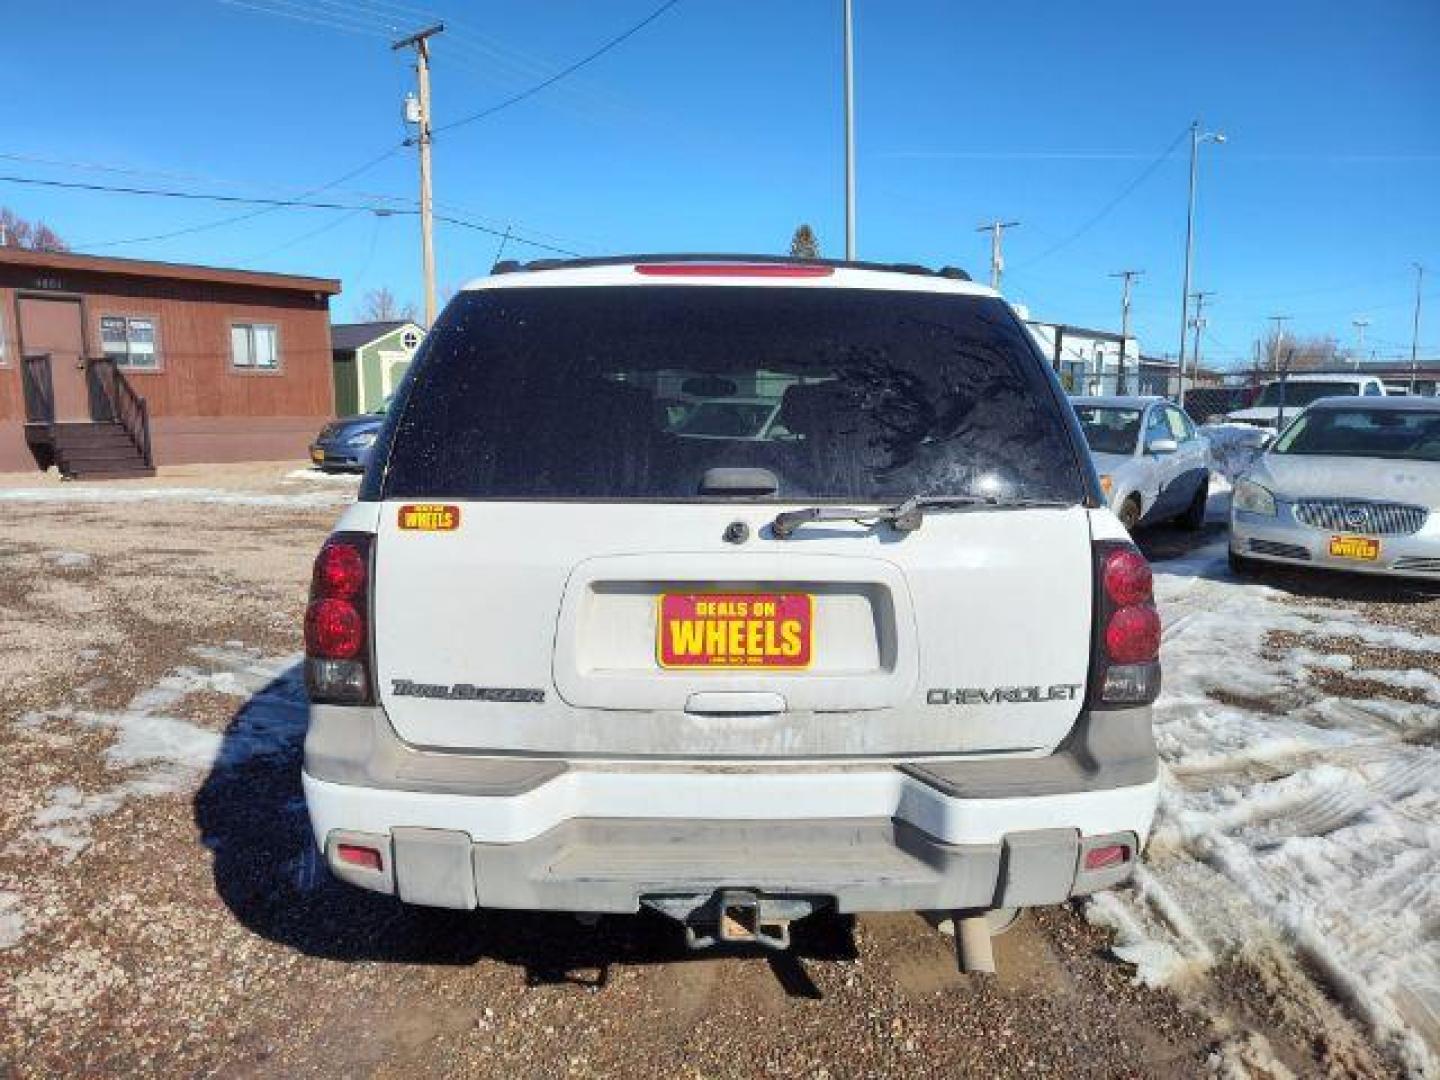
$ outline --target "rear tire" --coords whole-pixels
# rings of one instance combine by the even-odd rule
[[[1177,520],[1179,525],[1183,528],[1190,531],[1196,531],[1202,528],[1204,524],[1208,499],[1208,477],[1203,480],[1190,504]]]
[[[1129,532],[1133,532],[1139,524],[1142,514],[1141,508],[1138,497],[1132,495],[1123,503],[1118,515],[1121,523]]]

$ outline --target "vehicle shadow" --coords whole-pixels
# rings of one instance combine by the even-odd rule
[[[308,956],[332,960],[435,965],[471,965],[488,959],[522,969],[528,985],[575,984],[604,987],[615,965],[668,964],[716,956],[687,949],[680,925],[654,913],[606,917],[589,927],[567,914],[495,911],[463,912],[415,907],[341,883],[330,875],[312,837],[299,779],[308,707],[301,668],[298,663],[248,699],[229,720],[215,763],[193,799],[194,818],[204,845],[211,853],[216,894],[245,928],[260,936]],[[820,997],[802,961],[852,959],[857,955],[851,918],[823,914],[793,925],[791,951],[727,950],[727,954],[763,957],[788,995]]]

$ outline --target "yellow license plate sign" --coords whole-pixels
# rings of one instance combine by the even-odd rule
[[[1380,554],[1380,541],[1370,537],[1346,535],[1338,535],[1330,537],[1329,546],[1329,554],[1334,557],[1364,561],[1376,561]]]
[[[813,597],[802,593],[666,593],[659,596],[657,630],[657,661],[663,669],[804,669],[812,662]]]
[[[400,507],[398,513],[398,525],[400,529],[412,531],[452,531],[459,528],[460,520],[460,506],[451,504],[407,504]]]

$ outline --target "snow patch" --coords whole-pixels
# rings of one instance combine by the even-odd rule
[[[19,943],[25,934],[26,918],[22,908],[22,900],[19,894],[7,891],[0,891],[0,950],[12,948]]]
[[[355,472],[328,472],[312,468],[303,468],[286,473],[284,479],[289,480],[309,481],[353,487],[358,487],[362,474]]]
[[[30,828],[20,839],[58,847],[65,862],[73,861],[91,844],[94,821],[114,813],[127,799],[173,793],[184,790],[209,768],[233,768],[255,757],[283,751],[305,730],[307,702],[296,656],[266,659],[253,650],[229,646],[191,650],[201,665],[180,667],[137,695],[120,712],[98,712],[69,707],[42,713],[27,713],[14,723],[29,732],[57,724],[109,731],[115,738],[103,753],[106,768],[126,775],[113,789],[87,793],[69,784],[52,789],[47,804],[33,815]],[[182,706],[188,695],[206,691],[249,700],[224,734],[194,724],[183,715]]]
[[[1383,1046],[1418,1076],[1440,1075],[1440,935],[1440,749],[1410,737],[1440,726],[1440,679],[1417,667],[1397,670],[1363,669],[1333,647],[1339,638],[1417,654],[1440,649],[1440,638],[1367,622],[1359,613],[1297,609],[1273,589],[1229,575],[1223,541],[1183,558],[1154,564],[1156,593],[1164,624],[1165,689],[1154,711],[1163,775],[1160,807],[1146,862],[1131,886],[1091,900],[1087,917],[1116,931],[1114,950],[1145,984],[1193,989],[1220,962],[1289,952],[1320,972]],[[1335,697],[1316,687],[1316,669],[1424,694],[1425,702]],[[1259,1075],[1285,1075],[1251,1061],[1257,1048],[1238,1042],[1223,1064],[1237,1062]],[[1265,643],[1272,631],[1287,631],[1301,640],[1294,649],[1266,652]],[[1302,964],[1270,964],[1293,983],[1306,978]]]
[[[43,552],[42,557],[58,569],[65,570],[78,570],[90,568],[94,563],[94,559],[91,555],[80,552],[56,551]]]

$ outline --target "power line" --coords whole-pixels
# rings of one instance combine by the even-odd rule
[[[1169,157],[1189,133],[1188,124],[1159,155],[1112,199],[1077,229],[1037,256],[1016,267],[1021,270],[1039,263],[1063,249],[1087,232],[1102,220],[1152,175]]]
[[[257,206],[273,209],[290,208],[333,210],[361,210],[383,215],[417,215],[420,210],[412,208],[393,208],[297,198],[283,199],[201,193],[177,190],[88,183],[6,175],[0,175],[0,182],[115,194],[170,198],[189,201],[206,201]],[[504,235],[502,230],[464,219],[436,214],[436,220],[499,237]],[[511,230],[512,241],[560,255],[579,256],[579,252],[527,238]]]
[[[89,243],[82,246],[92,250],[137,243],[159,241],[196,233],[256,218],[288,205],[300,205],[301,201],[334,187],[366,171],[397,153],[404,144],[396,144],[377,156],[331,181],[305,191],[294,200],[255,200],[232,196],[207,196],[196,193],[173,193],[173,197],[184,197],[231,202],[270,203],[258,209],[216,220],[158,234]],[[103,185],[90,185],[90,190],[112,190],[118,193],[159,194],[141,189],[110,188]],[[15,182],[46,183],[38,180],[28,181],[22,178],[0,177]],[[51,181],[51,186],[84,186]]]
[[[663,4],[641,20],[614,37],[586,56],[574,62],[548,78],[490,107],[435,128],[436,133],[441,132],[484,119],[531,97],[565,78],[584,67],[619,45],[658,19],[671,9],[679,4],[682,0],[667,0]]]

